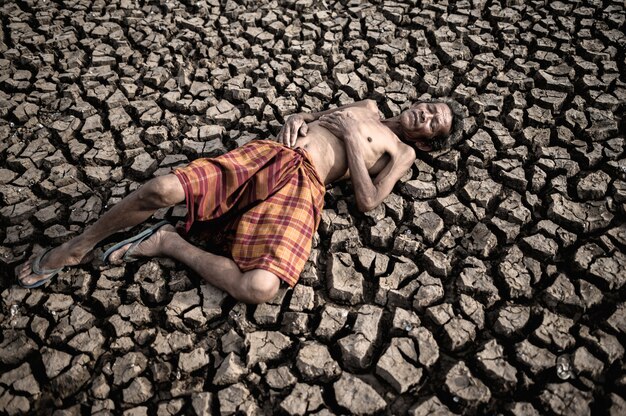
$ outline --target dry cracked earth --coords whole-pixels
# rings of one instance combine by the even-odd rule
[[[19,0],[0,4],[0,261],[1,267],[0,412],[8,414],[102,415],[245,414],[321,415],[342,414],[430,415],[461,414],[551,415],[626,414],[626,254],[626,166],[623,113],[626,99],[625,6],[620,0],[544,1],[255,1]],[[413,100],[430,97],[453,97],[465,107],[464,141],[448,151],[421,155],[382,206],[364,215],[357,211],[349,182],[328,190],[322,222],[300,284],[265,305],[247,306],[204,284],[186,268],[165,258],[108,268],[97,261],[65,272],[43,289],[25,290],[14,285],[12,269],[31,254],[69,239],[145,180],[195,158],[219,154],[253,139],[274,136],[290,113],[323,109],[367,98],[376,100],[385,118],[396,115]],[[156,218],[183,219],[184,206],[157,212]]]

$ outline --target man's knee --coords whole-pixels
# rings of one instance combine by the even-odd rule
[[[177,177],[173,174],[169,174],[167,175],[159,176],[147,182],[138,189],[138,197],[147,208],[152,208],[156,209],[170,206],[178,204],[184,201],[185,196],[183,187]]]
[[[280,284],[280,279],[274,274],[268,271],[260,269],[256,269],[248,272],[244,273],[245,285],[245,293],[242,297],[249,303],[253,303],[258,304],[268,302],[276,297]]]

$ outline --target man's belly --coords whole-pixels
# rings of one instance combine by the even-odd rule
[[[317,171],[325,185],[340,179],[347,177],[348,167],[345,150],[345,146],[343,142],[316,122],[308,124],[309,128],[307,135],[297,139],[295,147],[299,147],[303,148],[308,152]]]
[[[349,179],[350,175],[345,146],[345,143],[326,129],[320,126],[317,122],[309,123],[309,130],[307,135],[303,137],[299,137],[296,143],[296,147],[301,147],[307,150],[318,173],[325,184],[329,184],[338,180]],[[363,160],[370,176],[376,176],[384,167],[388,163],[389,159],[388,155],[380,149],[376,150],[370,143],[365,142],[368,138],[362,137],[361,149]],[[384,132],[373,132],[382,135]]]

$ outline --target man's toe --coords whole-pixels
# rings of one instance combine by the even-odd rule
[[[28,276],[25,278],[20,278],[20,282],[24,285],[29,285],[35,282],[34,281],[32,278],[32,276]]]
[[[24,285],[29,285],[36,282],[38,280],[34,278],[36,277],[32,272],[29,273],[23,272],[17,276],[18,280]]]
[[[121,259],[129,248],[130,248],[131,244],[128,244],[121,247],[117,250],[110,254],[109,258],[109,262],[112,264],[117,265],[122,263]]]
[[[16,270],[16,275],[18,279],[22,280],[32,272],[31,265],[31,260],[28,261],[16,267],[15,272]]]
[[[45,279],[51,275],[36,275],[32,273],[23,279],[19,279],[23,286],[29,286],[41,281]]]

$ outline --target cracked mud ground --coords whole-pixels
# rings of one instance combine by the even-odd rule
[[[626,97],[624,3],[620,1],[332,1],[137,1],[5,1],[0,7],[0,261],[1,267],[0,412],[8,414],[220,414],[386,414],[390,415],[467,414],[549,415],[626,414],[626,370],[623,363],[626,340],[626,167],[623,114]],[[199,156],[216,155],[248,141],[276,134],[288,114],[372,98],[386,117],[397,114],[413,100],[430,96],[453,96],[467,108],[463,142],[449,151],[421,155],[382,206],[366,215],[357,212],[349,183],[328,190],[322,223],[300,285],[262,306],[247,306],[204,284],[184,267],[164,259],[110,268],[95,263],[66,271],[42,290],[26,290],[13,285],[12,269],[31,253],[67,240],[145,180]],[[182,219],[184,206],[157,213],[156,218]]]

